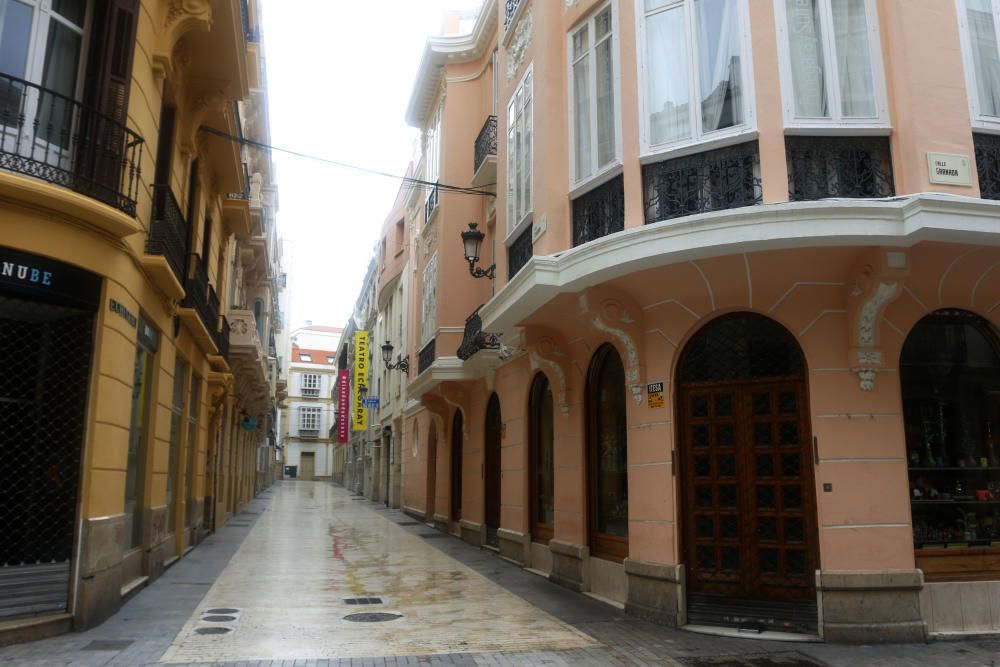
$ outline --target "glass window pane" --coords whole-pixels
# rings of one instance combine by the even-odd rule
[[[595,41],[599,40],[611,33],[612,27],[612,17],[610,5],[595,17]]]
[[[51,9],[72,23],[82,28],[84,23],[86,7],[86,0],[53,0]]]
[[[865,0],[832,0],[834,31],[841,98],[841,112],[846,117],[873,117],[877,115],[874,94],[874,88],[869,47],[869,36],[865,5]]]
[[[690,136],[689,82],[688,75],[688,47],[682,6],[647,17],[646,25],[650,140],[651,144],[661,144]]]
[[[787,25],[792,75],[795,115],[801,117],[829,117],[829,111],[826,87],[826,76],[822,42],[823,38],[820,20],[820,0],[786,0]]]
[[[596,457],[597,530],[601,533],[624,537],[628,535],[627,443],[625,376],[621,361],[616,351],[608,351],[604,357],[601,368],[595,377],[596,406],[597,449]]]
[[[27,56],[33,13],[33,9],[29,5],[15,0],[0,0],[0,72],[21,78],[25,78],[27,61]]]
[[[585,53],[589,46],[588,34],[589,25],[585,23],[573,36],[573,59],[575,60],[582,56]]]
[[[598,45],[595,49],[597,128],[597,162],[599,167],[609,164],[615,157],[616,152],[615,141],[615,119],[612,42],[609,38]]]
[[[738,5],[730,0],[696,0],[695,5],[699,59],[698,63],[703,131],[707,132],[741,124],[744,119],[743,112]]]
[[[79,60],[82,43],[82,36],[55,20],[51,21],[46,49],[44,70],[41,85],[47,90],[39,95],[39,136],[46,141],[68,148],[73,127],[72,108],[66,98],[75,98]],[[55,91],[55,95],[47,91]]]
[[[967,19],[970,43],[979,102],[979,113],[992,116],[1000,116],[1000,50],[997,43],[994,17],[990,0],[967,0]]]
[[[574,79],[574,97],[575,165],[577,181],[591,175],[592,155],[589,80],[589,59],[585,58],[573,65]]]

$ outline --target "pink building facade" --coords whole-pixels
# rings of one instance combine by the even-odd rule
[[[402,506],[466,540],[488,546],[552,580],[665,624],[804,634],[842,642],[921,641],[931,634],[1000,631],[1000,209],[1000,2],[987,0],[633,0],[545,2],[487,0],[480,15],[427,42],[407,117],[425,132],[417,176],[433,184],[406,204],[412,227],[409,351],[411,362],[404,427]],[[460,235],[472,222],[484,236],[476,263],[459,254]],[[493,265],[492,279],[469,274]]]

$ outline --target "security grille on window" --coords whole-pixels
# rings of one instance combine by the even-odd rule
[[[320,376],[317,374],[304,373],[301,377],[301,386],[302,396],[307,397],[318,397],[320,393]]]
[[[511,98],[508,108],[507,166],[508,192],[507,202],[508,234],[515,233],[527,218],[532,209],[532,67],[529,66],[527,71]]]
[[[299,436],[305,438],[315,438],[319,436],[320,420],[320,408],[302,407],[299,412]]]
[[[1000,27],[1000,3],[995,0],[958,0],[959,20],[965,68],[965,73],[973,126],[986,127],[1000,125],[1000,39],[997,32]]]
[[[571,104],[570,118],[572,142],[572,183],[579,184],[609,168],[618,161],[617,94],[615,83],[615,18],[610,4],[605,6],[571,33],[569,41]]]
[[[875,3],[871,0],[775,0],[778,16],[778,26],[781,33],[783,93],[787,123],[798,126],[844,124],[887,124],[887,116]]]

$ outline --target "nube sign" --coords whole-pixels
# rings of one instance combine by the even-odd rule
[[[48,271],[44,271],[27,265],[4,261],[0,270],[0,276],[13,278],[20,281],[39,284],[46,286],[51,286],[52,273]]]

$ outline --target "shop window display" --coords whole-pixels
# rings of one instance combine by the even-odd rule
[[[904,344],[900,366],[914,538],[918,556],[941,556],[939,549],[950,555],[974,555],[980,557],[980,569],[1000,569],[1000,338],[995,327],[985,320],[964,310],[942,310],[925,317],[915,326]],[[982,560],[994,553],[997,564]]]

